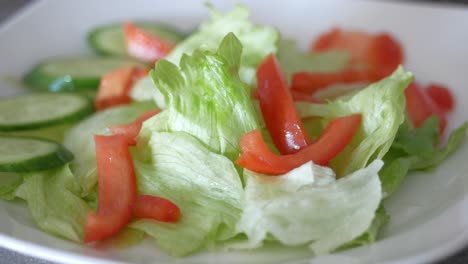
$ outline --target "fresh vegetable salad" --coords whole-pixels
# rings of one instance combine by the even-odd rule
[[[224,15],[211,6],[211,18],[188,35],[169,26],[147,21],[123,21],[91,29],[87,40],[99,56],[57,58],[37,63],[23,79],[31,93],[0,99],[0,196],[5,200],[24,199],[37,226],[46,232],[75,242],[93,246],[105,244],[131,246],[148,237],[154,239],[158,247],[169,255],[182,256],[212,249],[249,250],[261,247],[267,242],[291,246],[305,245],[316,255],[373,243],[377,238],[380,230],[390,219],[383,204],[413,171],[431,171],[452,154],[466,137],[467,122],[452,131],[447,130],[450,112],[457,106],[450,89],[434,80],[420,80],[402,66],[407,56],[397,37],[386,33],[369,33],[343,28],[327,29],[311,42],[310,51],[301,51],[292,39],[285,39],[274,27],[253,24],[245,7],[237,6]]]

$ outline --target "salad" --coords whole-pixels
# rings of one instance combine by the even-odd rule
[[[322,34],[307,52],[301,51],[292,40],[286,39],[273,27],[253,24],[245,7],[237,6],[224,15],[211,6],[211,19],[203,23],[192,33],[184,34],[169,26],[147,22],[126,22],[104,25],[90,31],[88,41],[100,56],[51,59],[37,64],[23,79],[33,92],[0,100],[0,170],[2,174],[0,197],[7,200],[23,199],[38,227],[47,232],[65,239],[94,246],[108,243],[131,246],[150,236],[166,254],[180,257],[206,250],[249,250],[259,248],[268,243],[277,243],[287,246],[307,246],[313,254],[319,255],[375,242],[380,229],[390,220],[383,203],[404,181],[410,172],[434,169],[459,147],[466,134],[467,122],[452,131],[447,131],[447,117],[456,105],[450,90],[441,84],[424,85],[402,66],[406,54],[394,36],[385,33],[373,34],[336,28]]]

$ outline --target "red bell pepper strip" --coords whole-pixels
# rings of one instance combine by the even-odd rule
[[[447,120],[444,113],[437,105],[421,86],[417,83],[413,82],[405,89],[406,105],[406,111],[409,119],[414,127],[419,127],[430,117],[434,115],[439,119],[440,125],[440,131],[442,136],[444,131],[447,124]]]
[[[118,125],[108,126],[109,130],[115,135],[123,135],[127,140],[128,145],[133,146],[135,146],[137,142],[136,143],[136,138],[138,135],[141,129],[142,125],[143,122],[160,112],[161,111],[157,109],[155,110],[148,111],[144,113],[134,121],[128,124],[124,125]]]
[[[133,214],[136,197],[136,179],[132,159],[128,147],[126,137],[121,135],[104,136],[102,135],[95,135],[97,165],[98,181],[98,208],[96,213],[89,212],[86,218],[84,243],[95,242],[109,237],[121,230],[131,219]]]
[[[138,218],[146,218],[155,220],[163,222],[175,222],[179,220],[181,215],[180,210],[177,205],[168,200],[164,198],[148,195],[138,195],[137,198],[136,204],[134,208],[134,216]]]
[[[334,73],[324,73],[304,72],[300,72],[293,74],[292,79],[292,90],[313,94],[320,90],[324,89],[331,85],[340,83],[345,84],[349,84],[359,82],[374,82],[379,80],[383,77],[373,71],[365,70],[359,70],[347,69],[342,71]]]
[[[97,95],[95,101],[95,106],[96,110],[102,110],[119,105],[129,104],[132,101],[130,95],[131,90],[135,82],[148,74],[148,69],[144,69],[138,68],[134,66],[130,66],[117,69],[104,75],[101,79]]]
[[[164,57],[174,48],[175,44],[151,34],[139,28],[134,24],[126,21],[123,25],[126,46],[128,55],[140,60],[147,62],[152,63]]]
[[[367,33],[356,31],[343,31],[338,28],[335,28],[321,35],[316,42],[312,45],[311,50],[315,52],[334,50],[348,51],[351,56],[350,63],[350,67],[339,72],[331,73],[300,72],[293,75],[292,88],[294,90],[313,93],[332,84],[341,83],[366,82],[374,82],[379,80],[390,74],[396,69],[398,65],[403,63],[404,57],[400,44],[388,34],[382,33],[375,36]]]
[[[299,115],[294,107],[293,100],[287,85],[286,81],[279,64],[273,54],[270,54],[262,61],[257,70],[257,92],[263,117],[269,132],[275,145],[282,154],[289,154],[294,153],[305,147],[309,144],[310,140],[303,125]]]
[[[427,93],[438,106],[440,109],[446,112],[450,112],[453,111],[455,103],[454,100],[453,96],[448,88],[448,87],[438,84],[429,84],[426,90]]]
[[[241,137],[240,142],[242,153],[240,157],[235,162],[243,167],[256,172],[273,175],[283,174],[307,162],[312,161],[316,164],[321,165],[326,165],[329,161],[340,153],[349,143],[358,129],[362,118],[360,114],[354,114],[349,116],[337,118],[331,121],[319,137],[312,143],[298,152],[293,154],[285,155],[278,155],[272,152],[265,143],[259,130],[255,130]]]

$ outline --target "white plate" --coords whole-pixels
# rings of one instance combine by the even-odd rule
[[[468,241],[468,161],[468,145],[466,141],[460,150],[433,173],[413,175],[407,179],[402,187],[386,204],[392,219],[385,229],[381,240],[373,245],[317,258],[310,258],[302,251],[285,248],[243,253],[238,252],[201,254],[174,261],[157,250],[148,242],[127,250],[99,251],[55,238],[38,230],[22,204],[0,201],[0,245],[27,254],[56,261],[71,263],[104,263],[127,262],[143,263],[184,262],[196,263],[243,262],[282,262],[287,261],[317,263],[420,263],[438,259],[462,248]],[[452,87],[458,102],[458,108],[450,117],[451,128],[467,119],[468,83],[467,73],[468,65],[468,9],[403,3],[359,1],[276,1],[245,1],[251,8],[254,22],[275,25],[287,36],[297,38],[304,49],[314,36],[334,25],[374,32],[385,30],[393,32],[401,41],[406,51],[406,66],[415,73],[420,82],[438,81]],[[37,61],[53,56],[89,53],[85,40],[85,33],[96,25],[106,22],[137,18],[165,21],[187,30],[208,17],[208,12],[201,1],[157,1],[153,0],[129,1],[68,1],[53,0],[36,2],[0,28],[1,87],[0,94],[4,96],[18,92],[18,88],[4,80],[4,76],[20,76]],[[236,1],[221,1],[211,1],[222,10],[229,10]]]

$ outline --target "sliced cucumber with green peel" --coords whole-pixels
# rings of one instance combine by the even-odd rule
[[[46,170],[65,164],[73,159],[73,154],[61,145],[55,142],[41,139],[24,137],[4,136],[0,136],[0,172],[30,172]]]
[[[127,56],[122,25],[122,23],[114,23],[101,26],[96,28],[88,34],[88,41],[91,47],[99,53],[104,55]],[[167,25],[153,22],[136,22],[135,24],[140,28],[154,35],[173,43],[177,43],[184,39],[184,34],[172,27]]]
[[[36,90],[63,91],[75,91],[95,89],[99,86],[100,78],[105,74],[120,67],[132,65],[145,66],[145,65],[135,60],[124,58],[102,57],[74,57],[70,58],[62,58],[50,59],[38,64],[28,73],[24,76],[23,80],[31,89]]]
[[[80,120],[94,112],[94,109],[91,101],[86,97],[71,93],[32,93],[11,97],[0,99],[0,132],[22,131],[47,127],[60,124],[71,123]]]

